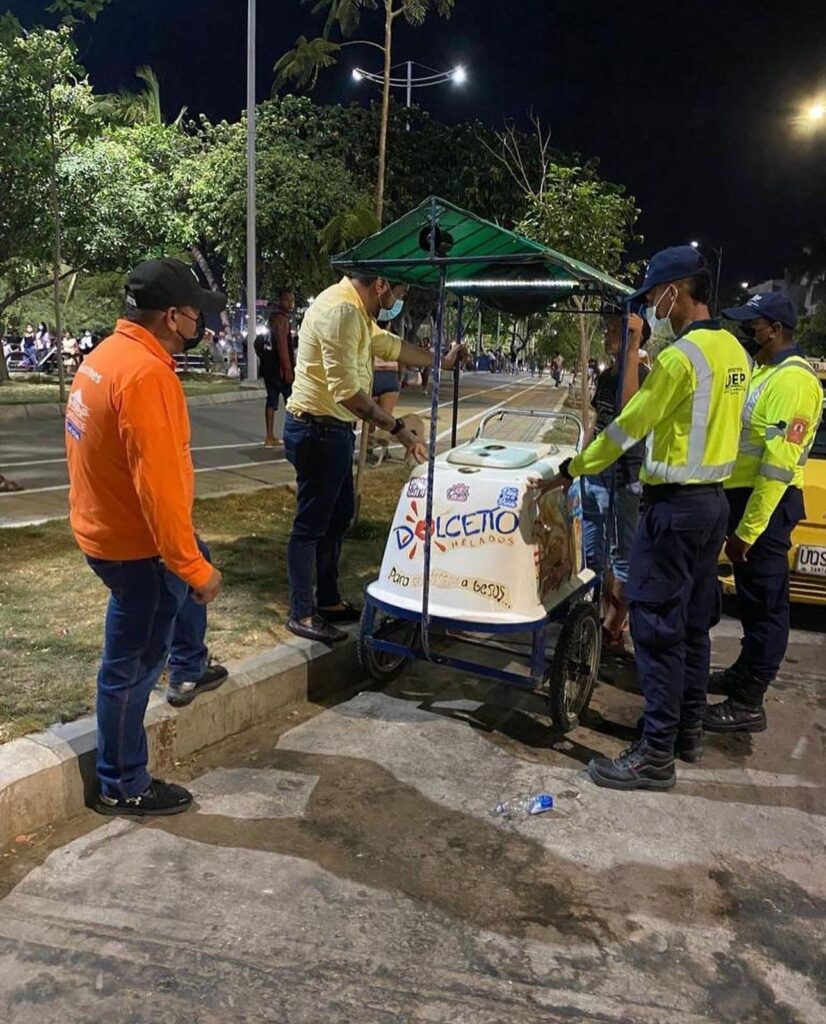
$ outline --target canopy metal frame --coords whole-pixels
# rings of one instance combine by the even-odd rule
[[[630,308],[628,298],[631,288],[584,264],[460,210],[452,204],[432,196],[410,214],[428,211],[428,220],[417,220],[420,227],[429,227],[429,252],[422,256],[398,258],[374,256],[360,260],[357,252],[403,222],[402,218],[347,252],[332,258],[331,265],[344,273],[388,277],[395,283],[405,283],[418,287],[429,287],[409,272],[421,268],[432,268],[438,272],[435,341],[433,355],[430,429],[428,448],[421,623],[421,647],[424,658],[435,661],[430,645],[431,623],[430,609],[434,484],[442,369],[441,364],[445,348],[445,296],[454,289],[448,279],[449,268],[456,265],[520,268],[545,266],[563,270],[574,278],[578,268],[581,272],[572,288],[567,280],[563,286],[553,287],[547,277],[541,280],[543,287],[536,289],[552,297],[554,290],[564,292],[564,297],[601,297],[612,304],[614,311],[622,313],[622,333],[617,391],[621,391],[627,336],[627,319]],[[475,219],[482,225],[500,231],[510,239],[520,239],[535,251],[519,253],[490,253],[486,255],[438,255],[437,246],[440,211],[446,208]],[[454,387],[452,441],[455,447],[458,398],[458,369],[454,374]],[[485,302],[479,291],[462,280],[463,287],[456,293],[460,299],[469,296]],[[508,291],[508,278],[502,278],[501,291]],[[518,286],[524,290],[530,278],[521,278]],[[461,315],[457,335],[461,338]]]

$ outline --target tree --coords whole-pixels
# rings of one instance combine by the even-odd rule
[[[454,0],[302,0],[303,3],[314,3],[313,13],[327,12],[322,37],[310,40],[303,36],[299,37],[293,50],[283,55],[275,65],[277,87],[289,81],[312,88],[316,84],[320,71],[336,64],[339,51],[345,46],[366,45],[379,49],[383,55],[383,80],[378,149],[378,164],[375,187],[375,214],[380,224],[383,220],[391,78],[393,31],[396,20],[401,17],[411,25],[421,26],[432,9],[445,18],[452,13]],[[350,38],[360,26],[363,11],[382,9],[384,17],[383,46],[372,40],[355,40]],[[330,37],[335,33],[345,41],[336,42]]]
[[[176,214],[170,183],[171,169],[187,140],[172,128],[148,125],[105,130],[95,111],[94,97],[76,55],[69,28],[62,27],[55,31],[38,29],[27,34],[10,34],[0,45],[0,93],[4,98],[7,116],[0,120],[0,193],[0,316],[21,299],[53,284],[55,328],[59,330],[60,282],[79,272],[125,271],[135,260],[181,247],[187,222]],[[5,362],[0,359],[0,379],[7,378]]]
[[[277,105],[263,104],[257,116],[258,181],[258,231],[260,274],[263,288],[273,290],[288,283],[314,292],[331,281],[328,260],[319,243],[319,234],[354,203],[358,204],[360,188],[339,160],[283,129]],[[186,238],[204,237],[210,239],[214,251],[225,264],[229,285],[239,290],[245,263],[245,124],[243,119],[236,124],[202,122],[196,152],[176,170],[172,189],[185,191],[188,216]]]
[[[519,185],[527,201],[527,211],[519,226],[521,232],[562,253],[587,263],[609,274],[618,274],[628,245],[634,238],[633,229],[639,212],[634,199],[626,194],[624,187],[607,181],[600,176],[596,161],[562,163],[555,159],[550,144],[550,131],[544,128],[536,118],[531,118],[535,135],[529,149],[511,124],[499,136],[499,147],[494,153]],[[587,367],[592,339],[598,327],[595,317],[586,315],[588,300],[582,297],[575,299],[580,334],[581,400],[583,417],[587,417],[588,401]],[[538,165],[538,173],[531,170]]]
[[[95,108],[99,115],[115,124],[126,125],[137,125],[141,124],[162,125],[166,124],[162,109],[159,79],[150,66],[142,65],[136,69],[135,76],[143,81],[145,87],[136,93],[123,89],[116,93],[97,97],[95,101]],[[184,105],[171,123],[174,128],[181,129],[187,109]]]

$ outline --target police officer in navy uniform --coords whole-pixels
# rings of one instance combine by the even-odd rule
[[[704,724],[706,732],[760,732],[768,727],[763,703],[766,690],[778,672],[788,644],[790,617],[788,553],[793,529],[805,515],[802,485],[804,468],[821,419],[824,390],[817,375],[793,340],[797,314],[791,300],[778,292],[754,295],[745,305],[724,310],[723,315],[738,322],[756,361],[745,406],[737,462],[725,490],[730,509],[726,554],[732,563],[743,634],[741,652],[735,663],[712,677],[708,692],[723,693],[728,699],[708,707]]]
[[[644,438],[645,454],[641,474],[644,510],[632,548],[626,589],[637,670],[645,702],[642,737],[615,759],[597,758],[588,765],[591,778],[597,785],[617,789],[666,789],[675,785],[675,754],[690,762],[699,759],[710,661],[709,629],[719,620],[720,604],[717,563],[725,536],[729,510],[721,486],[734,467],[750,369],[749,358],[739,341],[709,316],[710,279],[704,257],[690,246],[676,246],[657,253],[649,262],[643,285],[629,300],[644,300],[654,341],[673,341],[661,351],[649,376],[620,413],[585,450],[559,469],[562,482],[601,472]]]

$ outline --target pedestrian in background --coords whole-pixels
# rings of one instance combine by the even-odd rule
[[[97,713],[98,731],[97,770],[101,789],[94,808],[103,814],[136,816],[178,814],[193,801],[187,789],[151,777],[147,765],[147,746],[143,720],[149,697],[166,663],[174,621],[189,596],[205,606],[218,595],[222,578],[198,545],[192,518],[194,475],[190,450],[190,425],[186,401],[176,373],[175,355],[196,348],[204,334],[203,312],[216,313],[225,307],[225,296],[200,287],[194,271],[181,261],[167,259],[142,262],[129,276],[126,286],[126,311],[113,333],[84,360],[73,382],[66,409],[66,437],[70,490],[70,523],[76,539],[93,571],[110,591],[105,626],[104,651],[98,675]]]
[[[638,525],[642,492],[639,476],[644,456],[644,442],[631,448],[611,467],[598,474],[582,476],[583,529],[586,566],[603,575],[603,649],[606,653],[623,656],[627,651],[625,637],[627,611],[624,590],[628,577],[630,552]],[[591,404],[595,411],[595,419],[586,436],[585,446],[606,429],[640,388],[649,372],[639,364],[639,350],[643,327],[643,320],[635,314],[629,314],[622,386],[618,384],[619,370],[616,361],[620,351],[622,335],[622,316],[618,314],[607,317],[604,341],[605,351],[613,363],[598,376]]]
[[[739,323],[757,360],[745,408],[736,465],[725,486],[729,509],[726,554],[732,564],[743,635],[741,651],[734,664],[711,678],[709,691],[726,695],[726,701],[708,707],[703,724],[707,732],[758,732],[766,729],[765,693],[778,672],[787,649],[790,625],[789,574],[788,556],[793,528],[805,517],[802,475],[821,420],[823,401],[822,383],[793,339],[797,313],[791,300],[778,292],[753,296],[745,305],[724,310],[723,315]]]
[[[282,289],[279,293],[277,307],[269,319],[268,332],[256,335],[255,348],[259,361],[259,372],[265,384],[266,391],[264,447],[277,447],[284,443],[274,434],[275,415],[281,398],[286,403],[291,393],[294,379],[294,363],[290,319],[295,307],[294,293],[289,289]]]

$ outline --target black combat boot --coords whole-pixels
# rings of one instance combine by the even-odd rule
[[[703,755],[702,739],[703,735],[703,723],[697,723],[693,725],[681,725],[678,732],[675,747],[675,755],[682,761],[688,763],[697,763],[702,759]]]
[[[767,727],[767,721],[765,711],[762,705],[758,706],[748,705],[731,697],[720,703],[707,706],[704,721],[704,731],[718,733],[737,732],[755,733],[765,731]]]
[[[735,690],[747,677],[747,669],[740,667],[737,662],[725,669],[711,673],[707,689],[707,694],[730,697]]]

